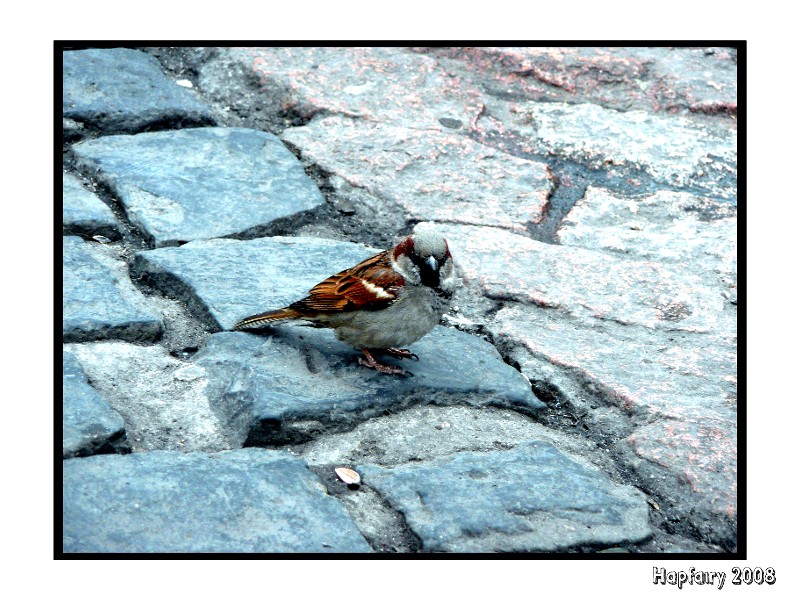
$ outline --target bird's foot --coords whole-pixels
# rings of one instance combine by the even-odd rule
[[[393,374],[402,375],[406,374],[406,371],[399,367],[379,363],[369,351],[363,348],[362,351],[365,355],[367,359],[359,357],[359,362],[360,364],[369,368],[373,368],[384,374]]]
[[[391,355],[398,358],[406,358],[415,360],[419,361],[419,357],[415,354],[406,349],[388,348],[384,351]]]

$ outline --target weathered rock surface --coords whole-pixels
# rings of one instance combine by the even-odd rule
[[[164,248],[137,253],[131,266],[135,275],[147,277],[149,282],[166,296],[180,299],[211,329],[229,329],[242,318],[271,309],[279,308],[304,297],[312,287],[332,274],[355,265],[378,251],[356,244],[323,239],[295,237],[271,237],[245,241],[223,239],[188,243],[178,248]]]
[[[614,449],[621,461],[640,475],[640,486],[656,496],[667,518],[680,530],[702,523],[704,539],[728,548],[736,537],[736,489],[737,339],[724,333],[702,333],[663,331],[593,320],[565,319],[548,309],[530,306],[514,306],[501,309],[488,326],[496,344],[532,382],[534,388],[554,409],[570,407],[585,430],[602,444]]]
[[[252,235],[279,220],[298,215],[325,204],[320,191],[306,175],[294,155],[272,134],[247,129],[212,127],[140,134],[133,136],[109,136],[76,144],[72,149],[80,169],[104,183],[122,203],[132,223],[148,236],[156,246],[175,245],[188,241],[242,234]]]
[[[737,262],[737,250],[736,207],[686,193],[663,191],[640,198],[624,198],[603,189],[590,188],[571,210],[557,231],[557,238],[563,245],[583,247],[679,264],[687,271],[717,273],[735,277]]]
[[[239,447],[233,434],[218,418],[209,406],[208,375],[201,366],[182,361],[169,355],[161,346],[142,346],[121,342],[99,342],[66,346],[79,360],[95,386],[115,409],[124,417],[127,424],[128,439],[134,451],[164,450],[197,451],[216,451]]]
[[[216,98],[226,98],[226,73],[237,68],[256,74],[275,108],[307,119],[319,113],[358,117],[373,121],[399,122],[469,129],[484,109],[501,101],[588,102],[622,111],[633,109],[672,113],[678,110],[712,115],[737,113],[737,72],[736,49],[726,48],[668,48],[624,47],[586,48],[478,47],[446,48],[261,48],[229,49],[220,53],[220,67],[213,62],[200,79],[203,91]]]
[[[106,133],[130,133],[168,127],[187,127],[214,124],[212,110],[198,96],[167,78],[154,58],[140,51],[122,48],[90,49],[64,52],[62,65],[63,83],[63,117]]]
[[[337,501],[326,494],[324,487],[299,459],[281,451],[246,449],[213,454],[166,452],[157,451],[119,456],[99,456],[65,461],[63,473],[63,550],[67,553],[94,552],[371,552],[370,547]]]
[[[373,121],[390,122],[418,128],[467,127],[482,112],[478,88],[464,87],[460,79],[441,69],[435,60],[399,48],[337,48],[300,47],[296,48],[252,48],[232,49],[227,52],[226,63],[243,64],[260,78],[263,89],[277,110],[294,114],[305,120],[317,114],[337,114]],[[222,75],[214,72],[215,77],[201,78],[201,87],[214,95],[220,89],[216,82]]]
[[[566,240],[589,247],[547,245],[495,228],[419,224],[418,230],[434,226],[447,237],[469,287],[506,304],[484,324],[494,343],[531,381],[534,390],[555,411],[570,407],[598,443],[613,448],[620,461],[640,476],[641,486],[658,498],[667,520],[680,520],[690,513],[696,523],[702,522],[705,539],[728,548],[736,536],[736,454],[737,352],[735,307],[724,300],[736,278],[735,231],[730,206],[667,192],[637,200],[625,200],[592,190],[572,211],[561,231]],[[628,253],[619,252],[619,238],[629,227],[630,206],[637,208],[637,230],[647,233]],[[677,447],[675,432],[681,432]]]
[[[359,352],[336,340],[332,331],[298,326],[284,326],[273,330],[267,339],[257,335],[236,332],[215,334],[192,360],[209,374],[209,392],[214,410],[236,430],[241,431],[245,445],[263,445],[307,441],[325,431],[350,428],[358,422],[391,411],[398,411],[412,404],[468,404],[474,406],[501,406],[531,412],[544,407],[531,392],[529,384],[516,370],[505,364],[492,346],[479,338],[441,326],[410,347],[420,361],[404,361],[403,367],[410,375],[389,377],[357,364]],[[399,364],[399,360],[385,357],[386,363]]]
[[[695,335],[659,332],[640,327],[628,327],[614,323],[588,323],[564,319],[543,308],[516,306],[501,309],[489,327],[496,338],[496,342],[508,348],[510,340],[523,346],[525,350],[536,357],[542,357],[588,385],[608,402],[626,411],[643,416],[677,418],[708,416],[735,419],[736,395],[736,340],[714,338],[715,345],[707,347],[708,338]],[[522,368],[530,378],[541,379],[527,372]]]
[[[371,464],[390,466],[427,461],[464,451],[475,452],[490,452],[509,449],[525,444],[533,439],[548,442],[574,457],[578,456],[587,462],[596,459],[595,446],[588,440],[575,436],[567,436],[537,422],[530,416],[505,408],[489,406],[443,406],[426,404],[414,406],[361,422],[354,429],[310,441],[302,447],[302,458],[312,465]],[[600,454],[601,462],[597,465],[609,470],[612,466]]]
[[[674,421],[662,420],[639,428],[626,439],[633,452],[633,456],[626,454],[628,462],[640,476],[645,488],[656,491],[664,504],[663,510],[677,525],[676,529],[695,528],[703,538],[728,547],[737,539],[738,495],[738,443],[736,422],[733,418],[717,419],[703,415],[699,418],[686,418]]]
[[[506,127],[528,137],[531,151],[558,155],[597,168],[622,166],[641,170],[657,181],[668,185],[701,190],[706,194],[729,200],[737,198],[737,134],[728,127],[697,123],[685,117],[652,115],[644,111],[621,112],[592,104],[528,103],[520,104],[502,116]]]
[[[91,250],[92,243],[84,242],[80,237],[69,236],[63,238],[63,341],[86,341],[113,338],[131,341],[155,341],[160,335],[163,327],[160,317],[145,304],[144,297],[133,286],[127,276],[127,267],[123,262],[106,259]]]
[[[703,538],[729,546],[736,537],[737,493],[737,326],[736,322],[737,252],[736,207],[684,193],[663,192],[637,199],[623,199],[600,189],[590,189],[573,208],[557,234],[563,243],[639,256],[677,265],[684,271],[698,274],[727,300],[723,317],[709,335],[672,335],[666,339],[652,338],[646,347],[626,339],[624,332],[606,331],[614,341],[610,345],[625,343],[626,351],[639,348],[643,358],[635,367],[641,379],[637,382],[622,375],[621,361],[597,360],[598,354],[584,362],[585,352],[580,354],[583,368],[616,385],[623,396],[632,390],[650,406],[651,416],[665,410],[670,417],[640,425],[627,436],[624,457],[649,489],[657,490],[663,504],[676,515],[692,515],[689,520],[702,530]],[[564,354],[566,343],[552,355],[571,362]],[[528,340],[534,340],[529,330]]]
[[[663,263],[632,259],[584,249],[542,243],[523,236],[494,228],[421,223],[414,230],[434,229],[444,235],[466,281],[477,286],[485,296],[499,300],[520,302],[559,310],[575,316],[614,321],[623,324],[634,324],[656,329],[706,332],[715,327],[722,315],[724,299],[720,292],[710,287],[695,274]]]
[[[62,407],[63,411],[62,436],[63,458],[69,458],[80,456],[86,456],[97,453],[109,453],[130,451],[125,435],[125,424],[123,419],[96,390],[89,385],[86,375],[75,357],[70,352],[63,352],[63,394]]]
[[[737,114],[737,71],[736,50],[729,48],[559,47],[467,47],[463,48],[419,48],[415,50],[437,58],[441,67],[458,75],[472,86],[480,87],[486,92],[482,99],[529,100],[578,103],[588,102],[623,111],[633,108],[668,113],[680,110],[710,114]],[[491,108],[495,102],[487,102]]]
[[[365,484],[378,490],[393,506],[404,514],[410,527],[421,539],[423,551],[442,552],[554,551],[582,545],[640,542],[651,535],[648,519],[648,506],[642,493],[630,487],[614,485],[599,472],[572,461],[547,442],[531,442],[512,450],[482,454],[465,452],[428,462],[408,464],[389,468],[367,465],[358,466]]]
[[[289,129],[283,133],[283,139],[300,149],[304,159],[320,165],[327,171],[396,205],[413,221],[428,220],[432,221],[490,225],[521,231],[529,224],[541,220],[554,184],[546,164],[505,154],[455,133],[402,127],[390,124],[368,122],[339,117],[313,120],[308,126]]]
[[[704,284],[716,289],[729,304],[737,304],[737,211],[735,206],[686,193],[664,191],[638,198],[623,198],[604,189],[588,188],[585,194],[569,212],[556,233],[557,238],[564,246],[576,246],[622,254],[675,265],[685,272],[695,274],[704,279]],[[727,328],[735,336],[735,312],[728,311]]]
[[[102,202],[95,194],[84,188],[74,176],[63,172],[63,223],[62,227],[64,234],[77,234],[87,236],[102,235],[111,240],[119,238],[119,226],[109,206]]]

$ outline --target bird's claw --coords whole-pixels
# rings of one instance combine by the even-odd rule
[[[406,358],[415,360],[419,362],[419,357],[415,354],[411,352],[407,349],[389,348],[385,350],[389,354],[398,358]]]
[[[359,357],[358,362],[362,365],[366,367],[375,369],[380,372],[385,374],[406,375],[406,371],[399,367],[379,363],[373,359],[372,361]]]

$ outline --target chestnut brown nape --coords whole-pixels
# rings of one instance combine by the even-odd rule
[[[408,236],[398,244],[395,248],[392,256],[394,260],[397,260],[399,256],[404,255],[411,256],[414,251],[415,245],[414,240],[412,236]]]

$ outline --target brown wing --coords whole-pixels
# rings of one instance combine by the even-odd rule
[[[371,310],[387,306],[393,302],[404,285],[404,279],[392,269],[389,259],[390,250],[369,258],[355,266],[330,277],[315,286],[306,298],[292,304],[289,308],[302,312],[335,312],[366,309]]]

